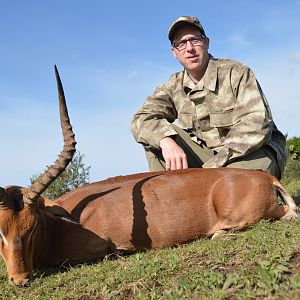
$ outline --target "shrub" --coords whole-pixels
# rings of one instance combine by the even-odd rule
[[[44,193],[45,196],[50,199],[55,199],[72,190],[76,188],[80,187],[89,183],[89,178],[90,166],[86,167],[83,161],[84,155],[77,151],[74,156],[72,161],[63,173],[48,187]],[[34,175],[30,178],[31,184],[42,174],[36,174],[38,175]]]

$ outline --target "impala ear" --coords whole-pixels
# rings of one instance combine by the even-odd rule
[[[22,188],[18,186],[7,186],[4,188],[0,188],[1,189],[0,196],[0,209],[11,209],[15,211],[17,210],[21,210],[23,207],[23,200],[22,202],[23,197],[22,192],[21,193]]]
[[[5,189],[1,187],[0,188],[0,209],[7,209],[8,207],[8,196]]]

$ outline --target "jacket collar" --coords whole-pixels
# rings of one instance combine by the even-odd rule
[[[205,88],[204,87],[210,90],[211,91],[215,91],[216,87],[218,72],[218,66],[217,59],[213,58],[214,57],[210,55],[210,57],[208,65],[205,73],[203,77],[199,82],[195,84],[191,79],[188,74],[186,70],[184,70],[183,75],[184,76],[183,81],[183,86],[185,90],[189,89],[190,90],[202,90]]]

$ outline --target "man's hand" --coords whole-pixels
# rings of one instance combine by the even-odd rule
[[[160,147],[162,150],[162,154],[164,159],[166,163],[166,170],[169,170],[184,169],[188,168],[187,158],[185,153],[179,145],[170,137],[166,137],[160,140]]]

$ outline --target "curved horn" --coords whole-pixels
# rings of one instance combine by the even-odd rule
[[[25,203],[29,204],[29,205],[36,201],[37,199],[46,189],[66,168],[71,161],[76,150],[75,147],[76,143],[75,138],[70,121],[68,114],[64,93],[63,88],[58,71],[55,64],[55,72],[58,90],[59,105],[60,117],[61,126],[64,140],[64,144],[63,149],[57,160],[55,161],[54,165],[51,165],[31,186],[28,191],[28,193],[24,199]]]

